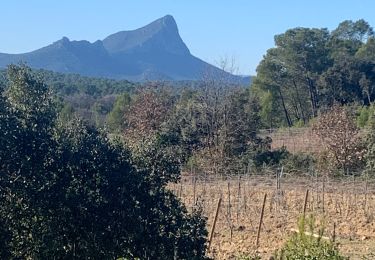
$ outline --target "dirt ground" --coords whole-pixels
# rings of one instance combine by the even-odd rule
[[[275,251],[281,247],[292,233],[291,229],[298,229],[298,220],[303,213],[307,189],[306,215],[313,214],[319,226],[324,226],[324,235],[332,240],[334,236],[341,253],[351,259],[375,259],[375,182],[349,178],[342,180],[334,180],[311,178],[306,177],[281,179],[279,187],[277,189],[276,178],[260,176],[245,176],[229,178],[199,178],[190,176],[182,179],[180,183],[172,185],[171,188],[185,203],[190,210],[197,205],[203,207],[204,214],[208,220],[208,232],[211,230],[219,198],[223,198],[218,213],[218,218],[210,248],[209,255],[215,259],[235,259],[243,254],[258,254],[264,259],[268,259]],[[262,207],[265,193],[267,194],[258,247],[255,245]]]

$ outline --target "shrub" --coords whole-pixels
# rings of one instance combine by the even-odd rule
[[[303,174],[308,172],[315,162],[315,160],[313,156],[309,154],[301,153],[297,153],[299,154],[288,154],[287,157],[282,159],[280,163],[284,168],[284,171],[288,173],[295,174]]]
[[[367,125],[371,115],[371,108],[365,106],[361,108],[360,107],[359,114],[356,119],[358,127],[362,128],[366,126]]]
[[[280,260],[285,259],[291,260],[296,259],[333,259],[331,260],[349,259],[340,255],[338,250],[332,242],[324,240],[322,238],[324,230],[323,228],[318,230],[319,236],[318,238],[312,236],[305,233],[306,229],[306,222],[308,222],[309,229],[308,232],[314,235],[315,227],[315,220],[311,215],[308,219],[301,218],[299,224],[299,232],[291,236],[291,237],[281,249],[275,254],[275,258]]]
[[[359,129],[356,124],[353,117],[345,107],[334,105],[330,110],[320,115],[316,122],[314,123],[313,128],[314,133],[321,139],[326,148],[327,170],[334,171],[338,169],[345,173],[346,173],[350,170],[358,169],[364,166],[364,156],[366,152],[365,146],[359,133]]]
[[[264,164],[269,165],[278,165],[283,159],[287,158],[289,153],[285,148],[280,148],[282,149],[264,151],[259,153],[254,156],[254,161],[257,167],[264,165]]]

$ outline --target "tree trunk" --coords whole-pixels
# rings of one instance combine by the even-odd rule
[[[302,104],[300,97],[300,95],[298,89],[298,88],[294,79],[293,80],[293,84],[295,88],[297,96],[297,100],[301,111],[301,114],[304,124],[306,124],[306,119]]]
[[[279,93],[282,103],[283,108],[287,122],[289,127],[293,126],[292,125],[292,121],[291,120],[285,104],[284,98],[283,96],[280,88],[278,88]]]
[[[313,117],[316,117],[317,115],[317,96],[316,89],[314,85],[313,80],[308,77],[307,76],[308,87],[309,85],[310,98],[312,110]]]

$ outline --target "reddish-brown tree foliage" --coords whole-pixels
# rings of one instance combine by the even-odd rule
[[[363,163],[366,150],[364,145],[358,128],[352,116],[346,108],[342,106],[334,105],[331,109],[319,116],[317,120],[313,125],[313,131],[321,140],[326,149],[326,157],[325,162],[330,165],[326,168],[335,169],[339,169],[346,173],[350,170],[356,168]]]

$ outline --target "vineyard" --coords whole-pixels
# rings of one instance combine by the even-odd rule
[[[217,177],[209,176],[189,176],[183,177],[180,183],[174,184],[171,188],[191,211],[195,207],[201,207],[208,220],[208,228],[211,238],[209,242],[209,255],[217,259],[234,259],[244,254],[259,255],[263,258],[269,257],[282,245],[297,226],[298,219],[305,211],[306,215],[314,214],[318,227],[324,227],[323,237],[335,241],[343,254],[354,259],[371,258],[375,253],[375,180],[352,176],[339,179],[330,179],[325,177],[313,176],[293,177],[289,176],[249,175]],[[212,226],[217,213],[217,221],[212,235]]]

